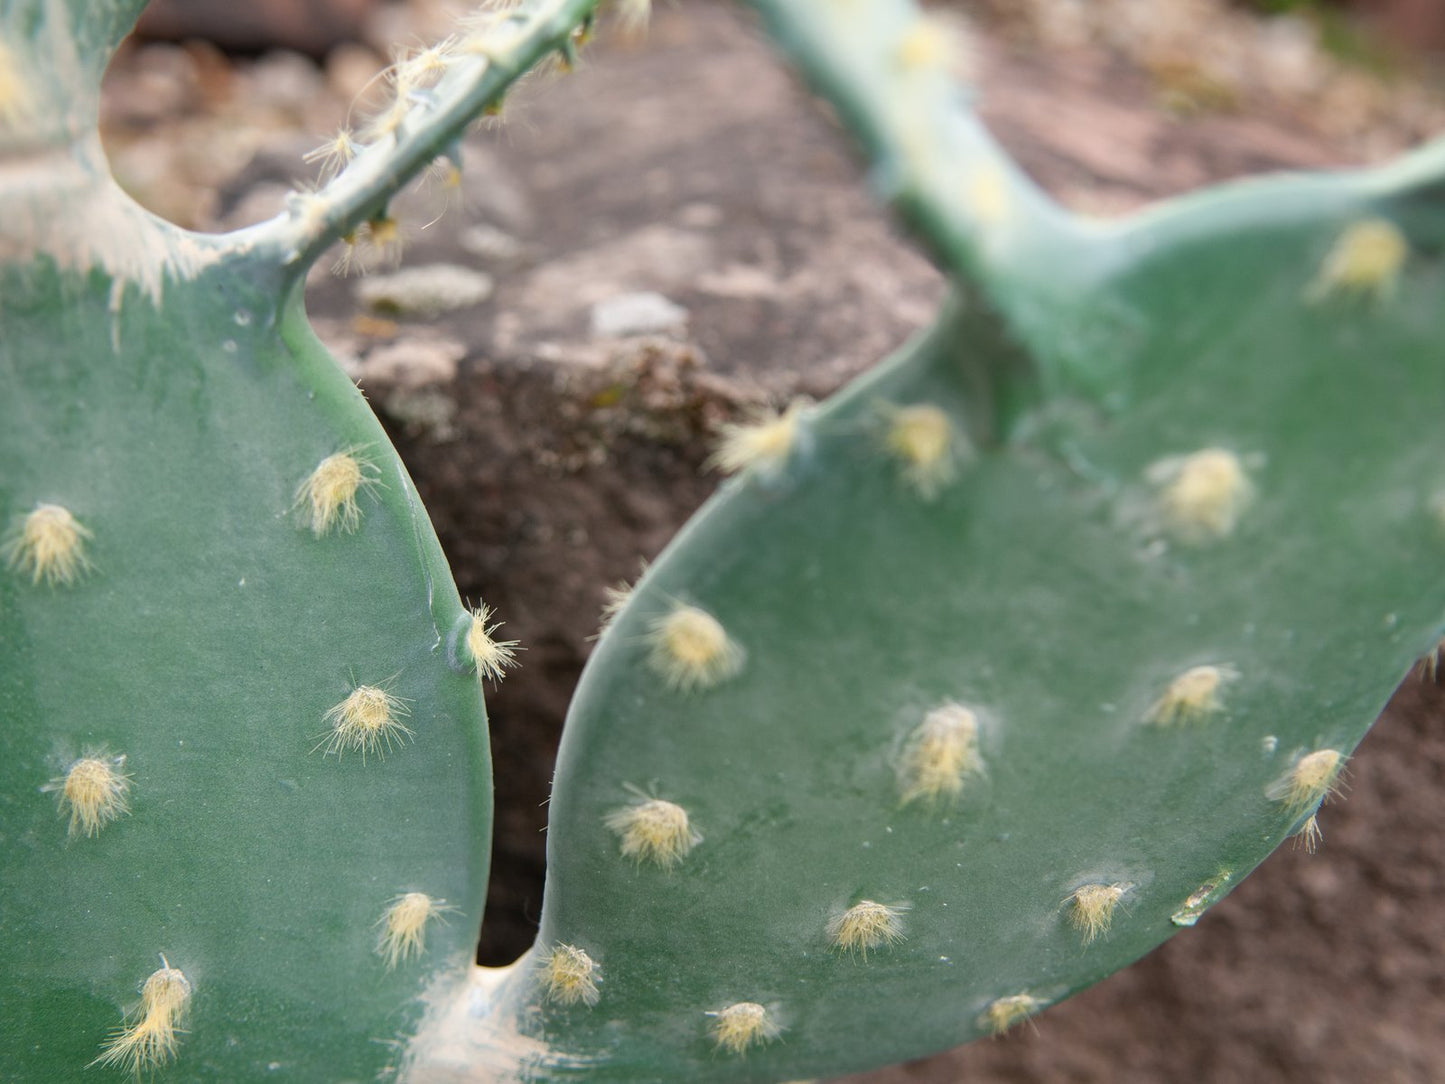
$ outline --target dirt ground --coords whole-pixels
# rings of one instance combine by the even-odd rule
[[[505,963],[530,943],[542,895],[544,804],[565,707],[591,642],[605,586],[634,576],[716,484],[702,469],[716,426],[760,402],[828,393],[926,323],[944,286],[871,201],[847,141],[734,8],[691,1],[661,11],[646,41],[604,40],[576,75],[540,79],[507,108],[507,124],[469,140],[460,192],[419,191],[401,209],[409,237],[404,266],[452,263],[492,277],[487,299],[432,319],[367,308],[353,280],[317,274],[307,295],[318,327],[381,412],[428,505],[465,597],[487,600],[526,647],[524,666],[489,697],[498,788],[497,840],[481,960]],[[1433,832],[1445,819],[1445,692],[1417,681],[1404,687],[1350,765],[1349,799],[1326,809],[1321,852],[1284,849],[1197,925],[1141,962],[1002,1039],[856,1078],[854,1082],[1420,1082],[1445,1080],[1445,858]],[[990,124],[1031,173],[1073,207],[1112,213],[1219,178],[1267,169],[1338,165],[1383,155],[1438,127],[1445,110],[1416,84],[1390,86],[1329,66],[1285,34],[1206,2],[1160,3],[1186,22],[1108,33],[1060,0],[981,6],[974,58]],[[233,227],[271,213],[377,62],[363,45],[334,50],[324,69],[291,54],[236,65],[206,46],[149,46],[124,57],[112,77],[109,144],[118,174],[155,208],[188,225]],[[646,334],[605,334],[610,304],[648,290],[670,301]],[[425,9],[372,29],[425,33]],[[422,228],[449,201],[462,204],[436,225]]]

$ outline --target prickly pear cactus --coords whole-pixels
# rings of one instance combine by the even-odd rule
[[[878,186],[960,284],[935,327],[831,402],[729,430],[717,462],[740,472],[620,604],[577,693],[560,758],[549,831],[549,881],[538,945],[509,970],[471,968],[491,812],[478,674],[495,677],[508,660],[494,617],[463,608],[402,467],[356,393],[308,333],[297,290],[306,266],[336,237],[386,236],[386,199],[537,57],[571,45],[587,4],[556,1],[497,14],[395,70],[395,107],[334,145],[338,174],[275,222],[226,238],[195,237],[154,222],[116,193],[95,149],[93,83],[134,8],[29,0],[0,15],[0,132],[7,213],[0,225],[0,512],[7,520],[0,591],[0,818],[5,1065],[25,1081],[155,1070],[158,1079],[368,1079],[391,1070],[410,1080],[777,1081],[885,1064],[1002,1030],[1127,963],[1198,918],[1290,833],[1311,833],[1349,753],[1409,664],[1440,637],[1445,591],[1425,574],[1444,550],[1439,303],[1442,147],[1375,173],[1234,185],[1107,228],[1069,218],[1028,184],[960,104],[942,35],[903,1],[756,0],[772,29],[863,138]]]

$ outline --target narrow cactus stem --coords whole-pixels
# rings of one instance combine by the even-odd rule
[[[477,30],[472,38],[446,44],[440,73],[427,80],[429,86],[411,88],[398,79],[395,122],[383,123],[391,111],[374,123],[366,146],[353,150],[349,161],[315,192],[297,194],[286,213],[237,237],[250,250],[279,250],[281,263],[300,276],[330,245],[383,213],[390,199],[448,149],[485,108],[499,101],[508,88],[549,53],[564,53],[574,47],[573,34],[589,17],[598,0],[543,0],[528,8],[519,8],[505,19]]]

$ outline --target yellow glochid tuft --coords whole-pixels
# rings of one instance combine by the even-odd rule
[[[1319,302],[1334,296],[1349,296],[1383,302],[1394,294],[1401,274],[1410,256],[1409,244],[1399,227],[1386,219],[1375,217],[1352,223],[1337,239],[1305,295],[1309,302]]]
[[[916,404],[904,407],[890,406],[885,408],[887,427],[884,442],[886,450],[900,462],[903,479],[925,500],[931,500],[955,478],[959,438],[947,413],[941,408],[931,404]]]
[[[398,896],[391,900],[377,925],[382,928],[375,951],[384,958],[388,971],[401,963],[420,956],[425,950],[426,927],[429,922],[455,909],[447,905],[445,900],[433,898],[422,892],[413,891]]]
[[[899,764],[898,777],[904,805],[919,799],[933,800],[955,798],[962,792],[967,777],[982,772],[982,762],[978,747],[979,727],[977,717],[973,711],[957,703],[949,702],[926,713],[923,721],[907,738]]]
[[[484,603],[476,609],[471,611],[471,619],[465,638],[466,647],[480,677],[489,679],[496,683],[504,677],[506,668],[518,666],[516,655],[520,640],[499,640],[493,635],[501,626],[503,622],[492,622],[495,611]]]
[[[182,971],[174,968],[162,957],[162,966],[148,977],[142,989],[142,1003],[138,1019],[125,1023],[103,1046],[100,1055],[89,1064],[120,1068],[139,1077],[162,1066],[174,1057],[192,994],[191,984]]]
[[[329,179],[348,165],[362,147],[351,127],[342,127],[332,139],[302,156],[304,162],[310,164],[319,163],[320,174],[323,180]]]
[[[894,945],[904,940],[903,916],[910,908],[910,904],[902,903],[889,905],[870,900],[863,900],[830,919],[827,928],[827,935],[837,949],[847,952],[858,952],[866,961],[868,950],[886,945]]]
[[[324,755],[335,754],[340,760],[346,751],[360,751],[364,764],[368,755],[384,756],[397,742],[414,737],[414,731],[402,722],[402,718],[411,715],[406,701],[377,686],[359,685],[348,696],[326,712],[324,718],[331,726],[331,730],[315,748],[324,748]]]
[[[1080,886],[1067,899],[1069,919],[1072,925],[1083,934],[1084,943],[1088,944],[1107,932],[1112,923],[1115,912],[1122,898],[1132,886],[1126,883],[1092,883]]]
[[[1253,499],[1253,488],[1241,459],[1233,452],[1220,448],[1207,448],[1189,455],[1169,458],[1157,462],[1148,469],[1148,478],[1159,486],[1158,505],[1162,526],[1181,541],[1190,544],[1203,544],[1225,538],[1233,532],[1241,515]]]
[[[325,457],[298,488],[295,495],[295,505],[303,509],[313,534],[319,538],[337,528],[346,532],[355,531],[360,524],[361,512],[357,499],[359,491],[380,485],[379,469],[357,454],[358,449],[351,449]]]
[[[1312,814],[1294,834],[1297,841],[1301,842],[1307,854],[1314,854],[1323,840],[1323,833],[1318,822],[1318,814]]]
[[[776,1039],[781,1033],[781,1028],[772,1018],[766,1007],[754,1002],[739,1002],[717,1011],[705,1013],[712,1018],[712,1031],[714,1040],[718,1048],[733,1054],[744,1054],[749,1048]]]
[[[542,978],[546,1000],[565,1005],[574,1005],[580,1002],[590,1007],[596,1004],[600,997],[597,983],[601,981],[600,968],[582,948],[560,942],[544,957]]]
[[[1190,668],[1173,679],[1160,697],[1150,708],[1147,717],[1148,722],[1161,725],[1199,721],[1222,710],[1220,691],[1224,685],[1239,678],[1239,672],[1229,666],[1201,665]]]
[[[988,1026],[995,1035],[1000,1035],[1018,1023],[1032,1016],[1045,1006],[1045,1002],[1026,993],[997,998],[989,1004],[980,1018],[980,1023]]]
[[[92,532],[78,522],[69,510],[59,504],[40,502],[8,534],[0,550],[10,568],[30,577],[33,584],[45,583],[49,586],[70,586],[94,567],[85,550],[86,541],[93,537]]]
[[[692,828],[687,811],[680,805],[659,798],[645,798],[639,801],[611,812],[603,819],[606,827],[621,837],[621,854],[640,863],[649,861],[668,869],[676,867],[703,838]]]
[[[103,827],[129,812],[129,797],[131,778],[123,772],[126,759],[125,755],[109,756],[101,752],[89,752],[69,765],[64,776],[51,781],[44,789],[59,792],[60,813],[69,817],[68,835],[96,836]]]
[[[729,474],[751,469],[766,475],[774,475],[784,467],[797,445],[800,435],[800,423],[809,401],[801,398],[793,400],[783,412],[762,411],[746,423],[728,423],[720,428],[717,447],[705,463],[705,467]]]
[[[677,603],[670,612],[653,620],[650,625],[647,639],[651,645],[650,664],[671,688],[684,692],[711,687],[736,674],[742,667],[745,656],[743,649],[729,637],[722,624],[711,614],[695,606]]]
[[[1302,814],[1338,792],[1339,778],[1345,759],[1344,754],[1332,749],[1322,749],[1301,756],[1291,769],[1269,786],[1265,794],[1270,800],[1282,803],[1291,816]]]

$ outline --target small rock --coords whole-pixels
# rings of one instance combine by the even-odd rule
[[[494,285],[490,275],[461,266],[450,264],[435,264],[404,269],[394,273],[374,277],[357,283],[356,294],[361,302],[375,309],[404,315],[433,316],[476,305],[490,297]]]
[[[349,375],[365,386],[383,386],[412,389],[448,384],[455,380],[459,361],[467,355],[466,346],[459,341],[448,338],[426,339],[411,336],[400,341],[372,349],[348,370]]]
[[[687,310],[655,292],[645,291],[616,296],[594,304],[591,311],[591,326],[594,336],[617,338],[657,333],[680,329],[686,326],[689,315]]]
[[[509,262],[517,259],[523,254],[525,246],[514,236],[489,224],[482,223],[464,230],[458,239],[461,246],[469,252],[483,259],[500,262]]]

